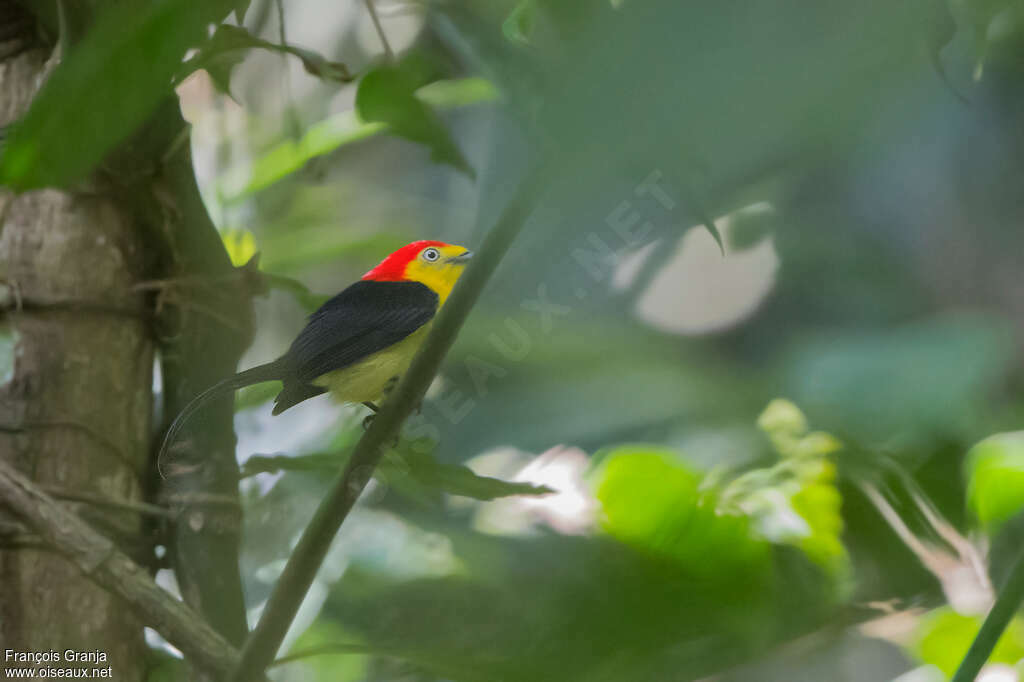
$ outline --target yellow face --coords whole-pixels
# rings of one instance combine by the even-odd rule
[[[439,297],[439,305],[443,304],[472,256],[472,252],[460,245],[437,245],[424,248],[407,265],[405,271],[405,279],[421,282],[436,292]]]

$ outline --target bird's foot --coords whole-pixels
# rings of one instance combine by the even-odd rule
[[[369,430],[377,414],[368,414],[362,422],[362,426],[365,431]],[[401,439],[401,433],[395,433],[391,441],[390,447],[393,449],[397,448]]]

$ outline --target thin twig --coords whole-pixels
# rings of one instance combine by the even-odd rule
[[[394,61],[394,54],[387,39],[374,4],[374,0],[365,0],[365,3],[375,29],[382,43],[385,54],[388,61]]]
[[[160,161],[160,166],[166,166],[175,155],[189,144],[191,135],[191,126],[187,125],[183,125],[161,156]]]
[[[283,0],[276,0],[275,5],[277,13],[279,38],[279,41],[282,46],[286,46],[288,44],[287,40],[286,31],[285,15],[283,5]]]
[[[286,104],[284,112],[289,128],[288,137],[298,139],[302,132],[302,126],[295,109],[289,65],[286,52],[281,52],[283,94]],[[286,33],[286,25],[283,0],[276,0],[275,4],[277,12],[279,35],[279,42],[283,49],[287,50],[288,44]],[[307,62],[303,61],[304,67]]]
[[[7,463],[0,459],[0,500],[30,526],[48,546],[65,557],[100,586],[119,597],[138,614],[143,623],[151,627],[201,667],[223,675],[233,668],[239,657],[237,650],[191,609],[158,586],[145,569],[115,547],[114,543],[44,492],[34,483]],[[249,680],[261,678],[259,674],[250,676]]]
[[[862,482],[860,486],[865,495],[874,505],[877,510],[904,544],[921,562],[926,568],[938,577],[942,575],[945,566],[937,559],[942,553],[934,547],[926,544],[918,538],[904,522],[897,511],[892,507],[875,485],[867,482]]]
[[[240,662],[229,678],[236,682],[247,682],[261,673],[273,660],[337,532],[369,480],[387,445],[391,443],[405,419],[419,404],[463,322],[498,264],[528,218],[549,178],[550,167],[530,173],[504,211],[437,317],[427,339],[397,387],[384,403],[320,505],[296,546],[265,607],[259,622],[246,641]]]

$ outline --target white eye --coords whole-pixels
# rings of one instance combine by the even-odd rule
[[[424,250],[421,255],[424,260],[428,262],[433,262],[437,261],[440,257],[440,252],[435,248],[429,248]]]

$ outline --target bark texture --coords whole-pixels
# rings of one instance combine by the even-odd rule
[[[143,568],[117,549],[109,538],[100,534],[5,463],[0,460],[0,497],[28,523],[49,546],[59,548],[59,552],[97,583],[118,596],[150,625],[184,653],[188,658],[214,678],[226,675],[239,658],[238,652],[190,608],[158,586]]]
[[[199,199],[188,149],[166,165],[162,178],[178,209],[173,231],[174,268],[167,275],[179,281],[166,291],[173,306],[171,340],[162,350],[165,426],[196,394],[235,372],[240,356],[252,339],[251,298],[258,281],[249,270],[233,268],[218,234]],[[177,512],[179,522],[174,526],[171,556],[179,586],[187,603],[200,611],[212,626],[233,643],[240,646],[248,633],[238,559],[241,523],[232,398],[211,403],[185,430],[183,439],[170,449],[164,468],[162,499]]]
[[[65,490],[119,500],[140,500],[142,493],[141,477],[147,462],[152,398],[153,343],[144,318],[143,297],[132,289],[144,274],[143,251],[131,213],[109,197],[52,190],[35,191],[16,196],[0,188],[0,303],[4,307],[0,335],[14,351],[0,369],[0,457],[48,490]],[[0,639],[4,647],[26,651],[77,649],[105,651],[115,679],[142,680],[145,648],[141,626],[118,599],[89,580],[77,567],[23,535],[0,537]],[[35,46],[0,61],[0,125],[7,125],[26,110],[44,73],[49,50]],[[130,550],[147,544],[140,539],[141,520],[136,513],[74,503],[71,507]],[[18,520],[0,506],[0,521],[17,528]]]
[[[257,272],[233,268],[201,201],[188,152],[186,128],[175,98],[170,95],[137,133],[106,156],[102,168],[79,189],[34,191],[17,196],[0,187],[0,458],[56,498],[80,500],[69,506],[142,565],[151,565],[157,532],[167,545],[183,597],[229,640],[239,644],[248,632],[238,568],[239,510],[231,401],[216,405],[175,450],[167,482],[158,482],[152,458],[152,367],[159,340],[164,383],[162,422],[167,422],[193,395],[232,372],[251,335],[251,295],[260,286]],[[101,650],[106,653],[116,679],[135,680],[144,678],[143,625],[125,604],[81,572],[52,549],[53,533],[40,538],[0,500],[0,646],[25,651]],[[0,0],[0,126],[7,126],[25,112],[51,67],[50,50],[36,45],[34,20],[12,0]],[[158,499],[173,510],[174,521],[165,527],[127,506],[84,504],[82,500],[132,502]],[[72,18],[64,26],[71,41],[88,28],[95,3],[65,5]],[[208,679],[202,656],[194,676]],[[5,361],[4,347],[14,349]]]

